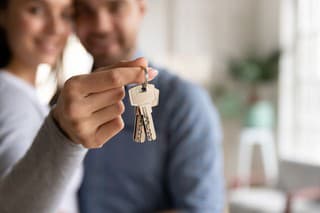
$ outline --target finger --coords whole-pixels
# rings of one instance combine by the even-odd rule
[[[124,87],[118,87],[120,88],[116,88],[102,92],[98,93],[94,93],[88,96],[84,99],[84,104],[82,105],[86,106],[86,110],[92,112],[93,112],[97,111],[106,107],[114,104],[122,100],[125,96],[125,92]]]
[[[122,115],[125,109],[123,102],[118,102],[110,106],[104,108],[92,114],[92,115],[88,121],[88,124],[91,126],[99,127],[100,126],[103,124],[108,122]]]
[[[137,83],[143,83],[145,80],[145,73],[143,67],[123,67],[119,68],[116,68],[109,70],[97,72],[90,74],[78,77],[81,88],[81,93],[86,96],[92,93],[96,93],[124,86],[128,84]],[[151,68],[148,68],[148,80],[153,80],[159,72]]]
[[[100,147],[105,143],[108,141],[118,133],[124,128],[124,123],[121,117],[119,116],[113,120],[100,126],[97,132],[96,133],[96,147]]]

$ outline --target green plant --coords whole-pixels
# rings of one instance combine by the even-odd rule
[[[230,64],[229,71],[232,77],[236,80],[244,83],[255,84],[270,82],[276,80],[278,77],[278,64],[280,57],[280,51],[278,50],[273,52],[268,57],[264,58],[253,57],[249,57],[243,60],[233,61]]]
[[[223,84],[215,85],[215,88],[213,90],[214,99],[216,102],[219,110],[221,114],[224,118],[236,118],[240,117],[245,116],[247,110],[256,103],[260,98],[258,94],[258,90],[259,86],[263,83],[269,83],[277,80],[279,71],[278,67],[280,56],[280,51],[276,50],[266,57],[260,58],[255,56],[246,58],[242,60],[232,60],[229,65],[229,73],[232,78],[236,81],[241,83],[247,86],[245,90],[238,88],[243,88],[238,85],[234,88],[229,85]]]

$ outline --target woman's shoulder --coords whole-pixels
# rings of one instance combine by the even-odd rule
[[[28,97],[24,91],[9,82],[8,82],[3,78],[2,78],[0,74],[0,113],[3,112],[10,112],[28,108],[32,107],[32,101]]]

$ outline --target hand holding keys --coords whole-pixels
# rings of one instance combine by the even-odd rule
[[[157,106],[159,99],[159,90],[153,85],[148,83],[148,75],[147,68],[144,68],[145,74],[145,82],[141,85],[139,85],[130,89],[129,92],[130,101],[131,105],[135,107],[135,124],[133,136],[135,142],[142,143],[147,139],[147,141],[152,141],[156,140],[156,134],[154,124],[151,113],[152,113],[152,107]]]
[[[81,144],[87,148],[99,148],[125,127],[121,116],[124,110],[123,102],[122,101],[125,96],[124,85],[135,83],[144,83],[146,75],[141,68],[147,66],[147,60],[140,58],[133,61],[122,62],[111,67],[102,67],[89,74],[76,76],[73,77],[68,80],[61,91],[57,104],[52,113],[53,117],[61,129],[63,130],[67,137],[77,144]],[[154,78],[157,74],[156,70],[148,69],[149,80]]]

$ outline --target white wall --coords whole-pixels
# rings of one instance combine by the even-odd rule
[[[144,22],[141,34],[139,39],[141,48],[148,57],[159,63],[173,67],[177,73],[187,78],[207,85],[212,82],[207,79],[218,80],[225,74],[226,62],[235,57],[241,57],[255,51],[259,54],[265,54],[278,46],[278,22],[279,0],[166,0],[149,0],[149,10]],[[201,73],[197,72],[196,77],[194,70],[199,64],[203,64]]]
[[[255,45],[259,53],[266,54],[275,49],[279,47],[280,29],[280,10],[281,0],[259,0],[259,6],[257,11],[257,15],[259,19],[256,26],[257,38],[257,42]]]

